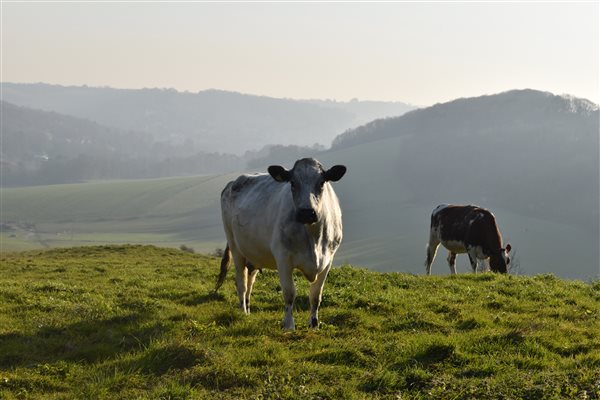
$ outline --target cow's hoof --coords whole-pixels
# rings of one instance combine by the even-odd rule
[[[318,318],[314,317],[312,317],[309,322],[309,327],[312,328],[317,328],[319,327],[319,323]]]
[[[293,318],[292,320],[288,320],[284,319],[281,325],[284,330],[291,330],[291,331],[295,330],[295,324]]]

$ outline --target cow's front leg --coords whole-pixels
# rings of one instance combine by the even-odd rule
[[[285,265],[283,266],[278,266],[279,277],[284,301],[284,318],[282,324],[283,329],[290,330],[295,330],[295,324],[293,316],[293,307],[296,294],[292,273],[292,268]]]
[[[246,288],[246,292],[245,296],[246,300],[246,310],[249,315],[250,311],[250,298],[254,282],[255,282],[256,276],[259,270],[257,269],[252,269],[254,270],[248,272],[248,278]]]
[[[472,248],[468,250],[468,256],[471,264],[472,270],[473,268],[473,273],[477,273],[477,268],[478,264],[477,253],[475,249]]]
[[[309,320],[309,327],[314,328],[318,328],[319,325],[318,312],[322,297],[322,293],[323,287],[329,271],[331,267],[330,263],[317,277],[315,281],[311,283],[309,297],[311,310],[311,314]]]

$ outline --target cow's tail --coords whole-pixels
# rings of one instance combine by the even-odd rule
[[[219,291],[218,290],[222,285],[226,277],[228,270],[231,258],[231,253],[228,243],[223,253],[220,269],[220,273],[215,286],[215,292]]]

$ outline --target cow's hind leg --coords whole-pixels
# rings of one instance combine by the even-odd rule
[[[435,259],[436,253],[440,243],[435,237],[431,236],[429,242],[427,246],[427,254],[426,261],[425,266],[426,264],[426,274],[429,275],[431,274],[431,265]]]
[[[231,250],[236,270],[236,285],[240,304],[240,308],[242,309],[244,313],[249,313],[249,310],[247,306],[247,297],[248,273],[246,265],[246,260],[244,256],[240,254],[237,250],[232,248]]]
[[[452,274],[456,274],[456,266],[455,268],[456,260],[456,253],[450,251],[449,250],[447,259],[451,273]]]
[[[331,263],[329,266],[318,275],[315,281],[311,283],[309,297],[310,302],[311,314],[309,320],[309,327],[314,328],[318,328],[319,325],[318,312],[322,296],[323,287],[329,271],[331,267]]]
[[[255,282],[256,276],[259,271],[259,270],[255,268],[248,272],[248,278],[246,288],[245,299],[246,297],[246,309],[247,313],[250,313],[250,299],[253,286],[254,282]]]

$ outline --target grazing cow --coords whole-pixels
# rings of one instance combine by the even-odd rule
[[[229,250],[224,253],[217,289],[224,278],[229,264],[226,259],[232,256],[236,270],[236,282],[240,305],[245,314],[250,312],[249,304],[251,291],[256,276],[257,268],[249,273],[248,262],[254,265],[278,271],[285,307],[283,329],[296,329],[292,313],[295,296],[295,289],[292,273],[294,268],[298,268],[311,283],[309,296],[311,311],[309,322],[310,327],[318,327],[318,310],[321,299],[323,286],[342,238],[342,217],[338,199],[330,183],[340,180],[346,172],[346,166],[337,165],[326,171],[316,159],[306,158],[296,161],[291,171],[279,166],[270,166],[267,174],[242,175],[227,185],[221,195],[222,217]]]
[[[509,243],[503,249],[502,238],[497,226],[494,215],[488,210],[472,205],[463,206],[457,205],[441,205],[433,210],[431,217],[430,237],[427,248],[426,271],[427,275],[431,275],[431,265],[435,257],[440,242],[449,252],[447,259],[452,274],[456,274],[455,262],[457,254],[467,253],[474,272],[477,268],[477,259],[489,259],[490,269],[495,272],[506,273],[510,261],[508,254],[512,248]]]

